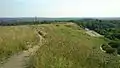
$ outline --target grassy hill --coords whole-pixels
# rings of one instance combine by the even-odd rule
[[[0,61],[4,60],[5,58],[10,56],[14,54],[27,49],[29,45],[33,45],[31,46],[38,44],[39,39],[35,32],[35,30],[37,30],[41,32],[43,32],[45,41],[43,41],[43,44],[35,54],[34,56],[31,56],[29,61],[27,64],[27,68],[118,68],[120,67],[120,63],[119,61],[120,57],[114,54],[108,54],[102,51],[100,48],[101,45],[108,42],[108,40],[103,37],[97,37],[91,36],[88,34],[86,32],[83,28],[81,28],[75,24],[71,23],[62,23],[58,24],[50,24],[32,25],[13,26],[1,26],[0,29]]]
[[[119,59],[119,57],[112,54],[107,54],[103,52],[100,48],[100,46],[104,43],[109,42],[105,39],[100,37],[93,37],[86,34],[85,30],[81,28],[76,25],[71,23],[72,24],[46,24],[35,26],[35,27],[39,28],[39,29],[47,34],[45,38],[46,41],[36,53],[34,57],[33,55],[30,60],[30,63],[28,64],[28,68],[118,68],[120,67],[119,63],[120,63],[118,59]]]

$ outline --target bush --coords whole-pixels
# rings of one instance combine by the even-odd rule
[[[120,47],[118,48],[117,49],[117,54],[120,54]]]
[[[55,26],[60,26],[58,24]]]
[[[105,44],[103,44],[102,47],[103,50],[106,50],[106,48],[109,48],[109,45]]]
[[[106,53],[113,53],[117,50],[114,48],[113,48],[106,44],[103,44],[102,47],[102,49],[106,51]]]
[[[108,43],[112,48],[116,48],[120,47],[120,43],[118,42],[113,41],[109,43]]]
[[[110,54],[115,52],[116,50],[113,48],[106,48],[106,53],[110,53]]]

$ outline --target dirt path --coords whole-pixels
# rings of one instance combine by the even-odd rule
[[[6,63],[1,66],[3,67],[0,67],[1,68],[24,68],[25,64],[25,61],[29,56],[34,54],[40,47],[41,44],[42,46],[42,41],[43,39],[41,35],[39,33],[38,35],[40,39],[40,43],[39,41],[40,44],[32,47],[33,48],[30,48],[27,50],[15,55],[11,56]]]

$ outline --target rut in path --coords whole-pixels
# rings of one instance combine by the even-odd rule
[[[6,63],[1,66],[3,67],[0,67],[1,68],[24,68],[25,62],[25,61],[28,57],[28,56],[32,55],[39,49],[42,44],[43,37],[39,34],[38,35],[40,39],[39,43],[41,44],[34,46],[31,48],[30,48],[27,50],[15,55],[11,56]]]

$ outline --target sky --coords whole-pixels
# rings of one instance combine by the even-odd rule
[[[36,17],[34,16],[41,17],[120,17],[120,0],[0,0],[0,17]]]

